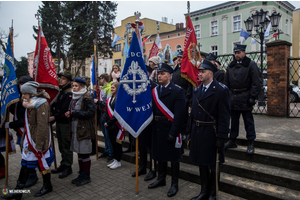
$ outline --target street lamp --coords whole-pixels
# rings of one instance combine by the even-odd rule
[[[244,21],[246,28],[247,32],[249,32],[250,36],[256,40],[260,45],[260,49],[261,57],[260,55],[261,61],[261,74],[263,74],[263,50],[264,36],[268,26],[271,21],[272,28],[273,30],[269,32],[271,33],[269,34],[277,32],[277,27],[278,27],[281,16],[281,14],[279,13],[273,12],[271,16],[267,17],[268,13],[268,11],[264,11],[263,9],[260,9],[260,11],[256,11],[253,15],[246,20]],[[257,33],[253,34],[252,33],[253,29]],[[278,33],[278,37],[279,39],[279,35]]]

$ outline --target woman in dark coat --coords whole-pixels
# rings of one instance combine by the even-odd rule
[[[66,118],[67,117],[71,119],[70,128],[71,126],[69,133],[73,134],[68,138],[72,140],[70,149],[78,154],[79,172],[79,176],[75,179],[72,180],[72,184],[76,184],[76,186],[81,186],[91,182],[90,177],[90,173],[91,163],[90,154],[92,151],[92,139],[94,135],[94,122],[95,108],[92,96],[88,92],[86,88],[86,84],[85,80],[78,78],[74,78],[72,86],[72,93],[73,93],[69,111],[65,113]]]

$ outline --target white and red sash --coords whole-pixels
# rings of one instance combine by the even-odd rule
[[[49,141],[48,148],[44,151],[43,152],[36,149],[35,147],[36,145],[34,141],[32,140],[31,135],[29,128],[29,126],[27,114],[28,112],[26,107],[25,116],[25,135],[23,144],[22,159],[26,160],[27,161],[34,161],[38,160],[38,163],[40,168],[42,172],[50,170],[48,165],[46,161],[46,158],[50,157],[50,153],[49,150],[51,142],[51,130],[49,125]],[[29,150],[28,148],[29,146]]]
[[[158,94],[158,92],[157,91],[159,86],[158,86],[152,90],[152,92],[154,99],[155,102],[160,111],[161,111],[172,123],[174,119],[174,115],[163,102],[159,99]],[[176,138],[176,140],[175,147],[177,148],[181,148],[182,143],[182,139],[181,134],[180,132]]]
[[[119,130],[117,137],[116,136],[117,140],[118,140],[122,141],[124,137],[124,128],[120,125],[118,121],[114,124],[116,124],[118,126]],[[110,96],[107,100],[107,108],[110,119],[111,117],[112,119],[113,115],[114,112],[110,106],[109,103],[111,99],[111,98]]]
[[[17,104],[19,103],[16,103],[15,106],[14,115],[14,119],[13,117],[14,121],[17,121],[18,120],[17,115]],[[22,136],[24,132],[24,127],[21,127],[17,128],[18,133]]]

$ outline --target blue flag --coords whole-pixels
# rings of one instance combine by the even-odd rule
[[[248,33],[242,29],[240,35],[240,40],[241,44],[245,42],[249,36],[249,33]]]
[[[117,41],[121,39],[121,37],[115,33],[114,36],[113,42],[112,42],[111,46],[114,47],[114,45],[115,45]]]
[[[125,63],[128,53],[129,49],[128,45],[127,36],[126,34],[125,41],[125,45],[123,51],[123,64],[122,68],[124,68]]]
[[[4,69],[4,73],[2,81],[1,103],[1,122],[0,126],[1,128],[4,122],[5,122],[6,116],[6,112],[8,112],[8,108],[10,105],[15,103],[19,101],[20,94],[19,93],[16,76],[15,74],[14,63],[14,56],[13,58],[10,42],[10,38],[8,38],[8,44],[6,49]]]
[[[116,102],[115,107],[114,115],[118,121],[133,137],[137,138],[142,131],[151,123],[153,117],[152,110],[152,105],[150,84],[145,64],[143,59],[142,54],[137,37],[136,33],[133,32],[132,40],[126,61],[121,78],[120,85],[118,90]]]
[[[93,59],[92,69],[91,78],[91,84],[93,85],[91,85],[94,92],[93,95],[94,93],[94,98],[97,98],[98,96],[98,78],[97,80],[98,74],[98,68],[99,67],[95,66],[94,56]]]

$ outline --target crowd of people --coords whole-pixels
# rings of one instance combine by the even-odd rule
[[[181,140],[189,140],[189,158],[191,162],[196,163],[199,167],[201,186],[200,194],[191,199],[195,200],[208,199],[216,199],[216,188],[220,171],[218,165],[224,162],[225,149],[237,147],[236,139],[239,132],[239,118],[242,113],[249,143],[246,153],[252,155],[254,151],[255,130],[253,117],[251,111],[260,91],[261,80],[256,64],[245,55],[246,45],[237,45],[234,49],[235,59],[228,67],[226,71],[219,69],[217,56],[209,54],[202,61],[199,70],[198,78],[202,83],[196,87],[181,76],[182,51],[173,60],[175,64],[173,68],[166,63],[160,63],[159,58],[155,56],[149,59],[149,66],[146,66],[152,91],[153,120],[139,136],[139,151],[140,161],[138,171],[138,176],[146,174],[144,181],[157,179],[147,187],[151,189],[166,185],[167,162],[171,162],[171,186],[167,193],[168,198],[176,195],[179,190],[178,183],[181,156],[184,152],[184,147]],[[37,184],[36,167],[41,171],[43,179],[43,186],[35,196],[41,196],[52,191],[51,174],[59,174],[58,178],[64,178],[72,174],[73,156],[74,151],[78,155],[79,175],[70,183],[80,186],[90,183],[92,179],[90,176],[91,162],[90,156],[93,150],[93,143],[95,128],[95,112],[99,113],[97,123],[101,129],[104,136],[105,150],[98,158],[106,158],[109,163],[107,167],[113,170],[121,167],[122,152],[122,141],[116,138],[121,127],[114,115],[114,111],[121,73],[120,66],[115,64],[110,74],[105,73],[100,75],[99,80],[100,85],[99,98],[94,100],[87,90],[86,81],[80,78],[75,78],[67,71],[59,74],[60,93],[55,103],[50,107],[46,100],[50,97],[45,90],[36,90],[40,85],[28,76],[21,77],[18,81],[21,94],[20,101],[11,108],[11,113],[15,116],[13,122],[5,123],[5,128],[12,128],[17,132],[19,145],[21,145],[22,152],[21,168],[17,182],[16,189],[21,189]],[[56,135],[61,156],[61,162],[57,169],[50,170],[50,166],[54,159],[53,150],[51,146],[51,131],[49,126],[56,122]],[[23,195],[19,193],[10,193],[1,197],[5,199],[20,199]],[[5,164],[2,154],[0,160],[0,175]],[[147,166],[148,152],[150,156],[150,171],[147,173]],[[229,134],[230,140],[225,144]],[[131,177],[136,177],[135,171]]]

